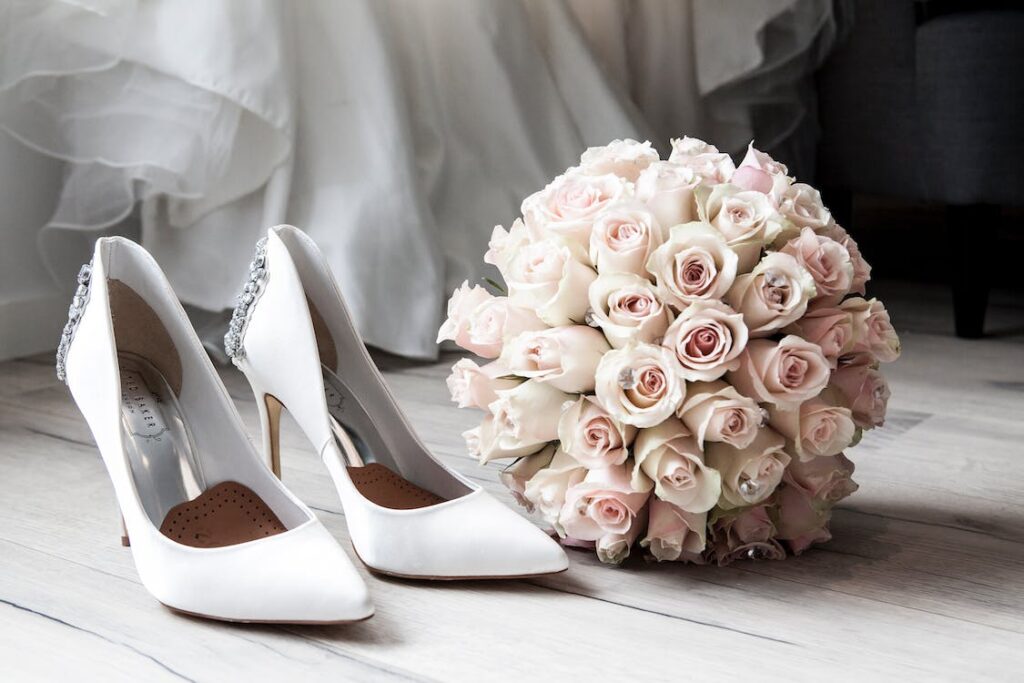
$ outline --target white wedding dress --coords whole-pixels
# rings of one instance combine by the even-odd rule
[[[0,1],[0,202],[13,207],[0,221],[0,357],[53,347],[63,314],[59,304],[93,238],[139,225],[137,237],[157,257],[183,301],[214,312],[232,306],[255,241],[269,225],[286,222],[301,226],[321,245],[345,293],[361,333],[369,344],[405,356],[432,358],[447,293],[464,279],[479,280],[491,227],[514,219],[520,201],[577,159],[582,149],[620,137],[650,139],[663,148],[669,136],[685,133],[710,138],[725,149],[740,150],[755,133],[754,107],[772,112],[756,123],[760,144],[769,148],[792,133],[807,109],[798,88],[834,40],[831,1],[773,0],[758,2],[583,0],[400,0],[193,2],[154,0],[97,0],[74,2]]]

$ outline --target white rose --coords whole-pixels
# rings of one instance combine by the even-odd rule
[[[767,336],[801,318],[807,310],[808,304],[817,292],[813,278],[791,255],[778,252],[769,252],[757,265],[752,272],[738,277],[724,299],[732,308],[742,314],[751,337]]]
[[[609,208],[595,221],[590,242],[589,253],[591,261],[601,274],[620,272],[647,276],[646,264],[651,252],[662,243],[662,231],[653,214],[642,205],[634,203],[622,203]]]
[[[517,218],[513,223],[508,231],[499,225],[494,227],[487,251],[484,256],[484,262],[493,265],[507,278],[507,270],[512,257],[525,245],[529,243],[530,239],[527,228],[522,220]]]
[[[532,505],[545,521],[552,525],[560,535],[564,537],[564,530],[559,522],[559,516],[565,501],[566,491],[571,487],[582,482],[587,473],[587,469],[561,450],[557,450],[548,466],[540,470],[527,481],[524,487],[523,497]]]
[[[739,365],[739,357],[747,344],[748,332],[741,315],[720,302],[692,302],[666,330],[662,345],[673,353],[678,362],[680,376],[687,381],[709,381],[717,379],[730,370],[735,370]]]
[[[462,434],[467,446],[467,452],[482,464],[495,460],[523,457],[540,451],[547,443],[528,440],[521,441],[515,438],[506,430],[504,425],[496,420],[493,414],[487,414],[480,426],[466,431]]]
[[[568,248],[551,239],[524,245],[511,260],[506,278],[510,290],[509,298],[511,303],[524,308],[533,309],[544,322],[552,326],[566,325],[583,321],[588,305],[587,295],[589,286],[597,276],[592,269],[575,259]]]
[[[561,242],[572,249],[574,254],[582,261],[587,261],[591,230],[596,217],[606,208],[632,195],[632,185],[615,175],[609,174],[598,176],[586,175],[574,169],[557,178],[545,188],[525,199],[522,204],[522,213],[531,238],[536,241],[551,239]]]
[[[783,449],[786,440],[779,434],[768,427],[761,429],[752,443],[744,449],[736,449],[725,443],[713,443],[709,445],[706,459],[708,464],[720,472],[722,479],[722,494],[719,506],[726,509],[755,505],[767,499],[777,487],[791,458]]]
[[[470,314],[466,337],[468,341],[466,348],[484,358],[494,358],[500,355],[505,341],[526,331],[544,329],[548,327],[532,310],[512,305],[507,297],[492,297],[477,305]]]
[[[504,348],[500,361],[512,374],[533,379],[565,392],[574,393],[593,391],[597,365],[610,346],[601,332],[590,327],[573,325],[523,333],[509,341]]]
[[[557,439],[558,420],[565,403],[572,400],[571,396],[537,380],[530,380],[511,389],[498,391],[498,399],[488,406],[494,420],[494,442],[497,452],[506,453],[532,447],[534,453],[548,442]],[[483,461],[495,458],[487,456],[486,438],[481,434]]]
[[[728,182],[735,171],[734,163],[728,154],[720,152],[716,147],[696,138],[684,137],[680,139],[671,139],[672,150],[669,161],[691,168],[701,179],[705,184],[712,185]]]
[[[694,513],[706,512],[715,506],[721,493],[721,479],[719,473],[705,465],[702,451],[683,423],[676,419],[669,419],[654,427],[640,430],[633,448],[634,458],[633,487],[638,489],[647,480],[653,481],[656,496],[677,506],[683,510]]]
[[[734,283],[737,271],[738,258],[735,252],[727,246],[725,239],[718,231],[705,223],[693,222],[672,227],[667,240],[653,252],[647,264],[647,269],[655,278],[658,292],[664,301],[682,309],[694,301],[721,299]]]
[[[687,397],[678,411],[678,416],[697,439],[698,446],[705,448],[706,442],[724,442],[738,449],[748,447],[765,421],[765,413],[754,399],[740,394],[734,387],[723,381],[719,380],[714,382],[696,382],[688,386]]]
[[[653,345],[633,343],[621,349],[613,350],[605,354],[598,366],[596,381],[596,397],[601,406],[614,418],[624,423],[640,427],[651,427],[660,423],[673,414],[685,398],[685,384],[678,377],[674,369],[675,360],[667,349]]]
[[[700,561],[700,555],[706,546],[707,513],[688,513],[665,501],[654,499],[650,504],[648,529],[645,538],[641,540],[640,546],[649,548],[652,555],[659,561],[672,561],[679,560]]]
[[[701,183],[701,178],[689,167],[667,162],[654,162],[646,168],[636,182],[636,198],[647,206],[651,210],[662,230],[666,231],[675,225],[692,221],[696,214],[694,191]]]
[[[600,328],[613,347],[620,348],[633,341],[650,343],[663,336],[670,323],[671,315],[667,307],[663,305],[651,283],[642,277],[626,273],[600,274],[590,286],[587,322]]]
[[[599,147],[590,147],[580,156],[580,170],[587,175],[598,175],[613,174],[633,183],[643,170],[660,159],[658,153],[648,140],[642,143],[632,139],[616,139],[607,145]]]
[[[473,361],[467,358],[462,358],[453,365],[451,374],[446,381],[452,400],[461,408],[476,408],[486,410],[488,405],[498,399],[496,391],[514,388],[523,380],[507,377],[510,373],[506,368],[495,362],[480,367]]]
[[[453,341],[461,347],[475,353],[477,349],[470,340],[469,331],[473,311],[481,304],[495,298],[491,294],[478,285],[470,288],[466,280],[452,294],[447,305],[447,318],[440,328],[437,337],[437,343],[447,340]]]
[[[773,406],[769,407],[769,424],[777,431],[791,441],[794,451],[801,461],[808,461],[818,456],[831,456],[839,454],[855,440],[857,429],[850,410],[840,404],[840,400],[832,394],[832,390],[826,388],[820,396],[809,399],[800,405],[798,409],[785,411]]]
[[[509,489],[517,503],[532,513],[535,509],[534,504],[525,497],[525,488],[528,481],[539,472],[550,465],[557,450],[555,445],[548,445],[536,454],[522,457],[506,467],[499,474],[499,478],[505,486]]]
[[[810,228],[816,231],[821,230],[832,224],[832,215],[824,205],[819,192],[811,186],[801,183],[795,183],[785,189],[781,198],[779,210],[782,215],[798,228]]]
[[[629,455],[629,448],[635,437],[638,428],[620,422],[611,417],[597,402],[593,396],[581,396],[577,401],[564,410],[559,420],[558,433],[562,449],[572,456],[580,463],[590,469],[596,469],[622,464]]]
[[[733,185],[726,184],[713,187],[705,202],[698,203],[699,216],[721,233],[729,247],[738,254],[738,272],[747,273],[760,260],[762,248],[774,241],[783,228],[783,220],[767,196],[760,192],[741,189]]]

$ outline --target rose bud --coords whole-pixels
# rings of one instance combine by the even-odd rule
[[[718,472],[705,466],[703,453],[684,425],[676,419],[669,419],[654,427],[640,430],[633,448],[634,455],[633,488],[640,489],[645,483],[654,482],[655,494],[659,499],[667,501],[688,512],[697,513],[709,511],[717,503],[721,492],[721,478]]]
[[[754,505],[767,499],[778,485],[791,458],[783,449],[785,444],[784,438],[772,429],[766,427],[761,429],[752,443],[744,449],[736,449],[724,443],[710,443],[707,450],[706,463],[718,471],[722,478],[722,494],[718,505],[724,509]]]
[[[573,325],[526,332],[509,341],[505,346],[501,358],[501,363],[513,374],[547,384],[561,391],[576,393],[593,391],[596,368],[604,354],[610,348],[603,334],[599,331],[587,326]]]
[[[650,503],[648,528],[646,536],[640,541],[641,547],[646,547],[658,561],[673,561],[677,560],[700,561],[706,542],[707,512],[693,513],[687,512],[665,501],[654,498]]]
[[[687,397],[678,411],[678,416],[695,436],[699,447],[703,449],[707,442],[724,442],[738,449],[746,448],[755,438],[765,419],[765,413],[754,399],[741,395],[734,387],[723,381],[699,382],[688,385]]]

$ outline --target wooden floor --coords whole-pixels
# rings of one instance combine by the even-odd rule
[[[861,490],[836,510],[832,543],[785,562],[739,562],[725,569],[635,562],[619,570],[602,566],[591,555],[573,551],[568,573],[526,581],[425,584],[366,576],[378,613],[368,622],[342,627],[289,627],[230,625],[182,617],[160,606],[140,585],[129,550],[120,546],[112,492],[86,427],[53,374],[49,356],[0,364],[0,680],[473,680],[879,680],[1023,680],[1024,664],[1024,316],[1015,296],[996,298],[991,316],[994,337],[973,343],[951,339],[944,291],[892,289],[890,303],[904,340],[904,358],[889,368],[893,392],[889,423],[851,452]],[[435,366],[387,360],[388,380],[428,444],[449,463],[511,503],[496,481],[497,466],[480,467],[466,456],[460,435],[476,418],[449,403],[443,379],[453,357]],[[291,424],[285,427],[284,481],[315,510],[345,548],[349,548],[343,515],[327,473]],[[256,408],[242,377],[227,370],[223,376],[254,434]]]

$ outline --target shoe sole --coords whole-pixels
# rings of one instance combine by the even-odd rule
[[[455,576],[433,575],[414,575],[395,572],[378,568],[367,563],[360,555],[354,544],[350,544],[355,555],[368,571],[376,575],[407,580],[448,582],[455,581],[480,581],[515,580],[557,575],[568,571],[568,567],[557,571],[530,573],[511,575],[463,575]]]
[[[159,603],[169,610],[180,615],[228,623],[249,624],[259,624],[264,625],[268,624],[291,625],[340,625],[360,623],[371,618],[374,614],[356,619],[344,620],[271,620],[249,619],[237,619],[204,614],[173,607],[164,603]]]

